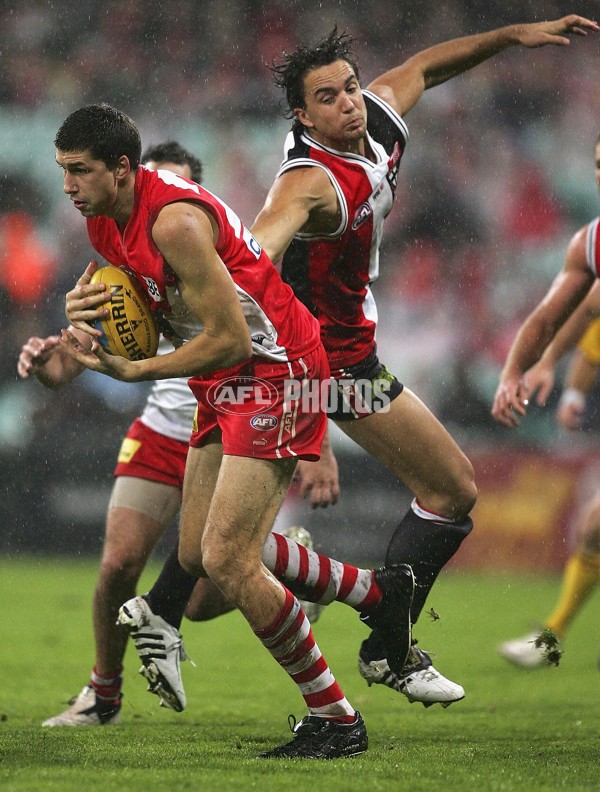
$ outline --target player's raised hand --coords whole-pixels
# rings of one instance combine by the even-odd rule
[[[20,377],[24,379],[28,378],[35,370],[44,366],[55,351],[60,341],[60,336],[51,336],[44,338],[36,337],[32,337],[22,346],[17,365],[17,370]]]
[[[557,20],[519,25],[515,25],[515,34],[519,44],[526,47],[533,48],[550,45],[566,46],[570,44],[570,40],[566,34],[572,34],[586,36],[588,32],[595,32],[600,31],[600,27],[597,22],[572,14]]]
[[[508,428],[513,428],[520,425],[520,417],[526,416],[526,409],[529,403],[529,389],[524,379],[506,378],[501,381],[496,392],[493,403],[491,413],[495,420]]]
[[[106,284],[100,282],[91,284],[90,279],[99,266],[96,261],[92,261],[78,280],[74,289],[67,293],[65,303],[65,315],[70,325],[96,338],[102,336],[102,331],[91,324],[94,320],[109,316],[110,310],[101,306],[112,298],[110,293],[106,293]]]

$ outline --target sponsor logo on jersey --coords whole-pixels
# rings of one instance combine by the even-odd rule
[[[150,297],[156,302],[161,302],[162,299],[160,294],[159,287],[153,279],[144,276],[143,278],[147,286],[147,290]]]
[[[373,213],[372,207],[369,201],[365,201],[360,205],[356,211],[352,225],[352,229],[355,230],[363,224]]]
[[[278,423],[278,420],[276,416],[269,414],[259,414],[252,417],[249,424],[255,429],[262,431],[269,431],[277,427]]]
[[[378,197],[382,194],[384,188],[385,182],[386,181],[382,181],[374,191],[371,196],[371,202],[372,202],[376,201]]]

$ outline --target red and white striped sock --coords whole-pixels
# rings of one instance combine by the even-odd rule
[[[381,591],[375,580],[373,571],[359,568],[333,559],[308,549],[294,541],[278,533],[270,533],[264,546],[262,560],[266,567],[301,599],[326,605],[334,601],[340,601],[360,611],[378,604],[381,599]]]
[[[123,668],[121,665],[118,670],[102,675],[98,674],[95,667],[92,672],[90,680],[90,685],[95,691],[97,698],[101,699],[105,701],[117,704],[121,701],[122,674]]]
[[[269,627],[254,631],[258,638],[297,685],[305,701],[311,715],[332,718],[345,722],[353,722],[356,713],[345,697],[320,651],[314,639],[310,624],[298,601],[290,591],[286,589],[286,598],[283,608],[275,620]]]

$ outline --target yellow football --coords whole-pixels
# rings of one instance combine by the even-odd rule
[[[133,360],[142,360],[156,355],[159,339],[159,333],[155,319],[149,307],[148,302],[139,285],[124,269],[108,265],[96,270],[91,279],[91,283],[102,282],[106,284],[108,292],[112,294],[112,300],[104,306],[110,308],[110,315],[95,322],[95,326],[103,331],[103,335],[98,339],[107,352]]]

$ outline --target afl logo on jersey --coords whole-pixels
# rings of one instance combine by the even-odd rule
[[[254,416],[250,421],[250,425],[255,429],[262,431],[269,431],[275,428],[278,424],[278,420],[276,416],[268,414],[260,414]]]
[[[373,212],[372,208],[369,202],[365,200],[358,208],[355,215],[352,225],[352,229],[355,230],[363,224],[368,218],[372,216]]]

